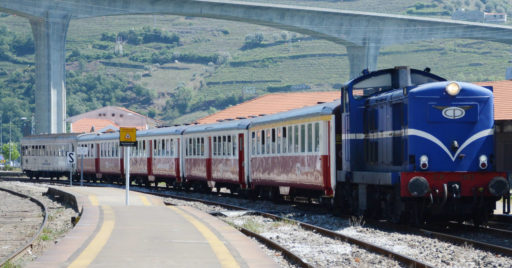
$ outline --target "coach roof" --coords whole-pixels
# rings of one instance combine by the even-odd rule
[[[247,129],[252,120],[253,119],[243,119],[241,120],[236,120],[220,122],[219,123],[207,124],[196,125],[190,126],[185,129],[184,134],[196,133],[207,132],[224,131],[233,130],[240,130]]]
[[[146,137],[154,136],[175,135],[181,135],[186,128],[186,126],[177,126],[175,127],[168,127],[152,129],[137,131],[137,137]]]
[[[116,133],[91,133],[83,134],[78,137],[78,141],[81,142],[93,141],[110,140],[115,140],[115,139],[119,140],[119,132],[114,132]]]
[[[271,115],[254,118],[251,123],[251,127],[261,125],[273,123],[278,122],[282,122],[297,119],[316,116],[327,115],[333,114],[335,109],[340,106],[341,102],[342,101],[338,100],[337,101],[326,103],[316,105],[292,110]]]

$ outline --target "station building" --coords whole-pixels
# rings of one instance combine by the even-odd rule
[[[75,133],[100,132],[114,132],[120,129],[118,127],[133,127],[139,130],[143,130],[156,127],[156,126],[161,124],[161,122],[122,107],[110,106],[101,108],[78,115],[68,118],[67,121],[70,125],[70,132]]]

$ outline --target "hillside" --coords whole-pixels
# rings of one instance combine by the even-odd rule
[[[345,47],[330,42],[276,29],[241,23],[209,19],[173,16],[136,16],[103,17],[71,21],[66,44],[67,65],[68,117],[109,104],[122,106],[164,121],[170,124],[188,122],[229,106],[268,92],[303,90],[337,90],[348,78],[348,61]],[[422,69],[428,66],[435,73],[452,80],[479,81],[504,79],[505,69],[511,65],[510,47],[499,43],[467,40],[432,40],[382,48],[377,67],[382,68],[404,65]],[[9,118],[31,117],[34,111],[34,55],[31,29],[26,19],[10,15],[0,14],[0,90],[3,136],[4,141],[8,139]],[[412,1],[400,0],[382,2],[377,0],[343,1],[268,1],[261,2],[292,4],[398,14],[411,14],[449,18],[448,14],[456,8],[477,9],[512,13],[512,6],[508,1],[488,0],[484,3],[479,0],[435,1]],[[19,138],[19,121],[13,128],[13,137]]]

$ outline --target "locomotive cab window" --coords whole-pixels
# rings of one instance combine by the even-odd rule
[[[376,93],[392,89],[392,77],[390,73],[384,73],[379,75],[373,76],[363,80],[357,83],[352,86],[352,97],[355,99],[366,97]]]

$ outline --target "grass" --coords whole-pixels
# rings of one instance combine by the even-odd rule
[[[43,241],[47,241],[51,240],[55,237],[54,232],[50,229],[46,227],[44,228],[43,229],[41,236],[40,234],[40,239]]]
[[[0,267],[3,268],[16,268],[21,267],[20,265],[16,265],[9,261],[7,262]]]
[[[253,220],[250,219],[245,222],[244,223],[241,227],[246,229],[254,233],[260,234],[262,228],[263,228],[262,224]]]
[[[285,225],[297,225],[297,222],[294,221],[290,219],[284,218],[283,219],[278,221],[274,221],[272,225],[272,228],[276,228]]]

